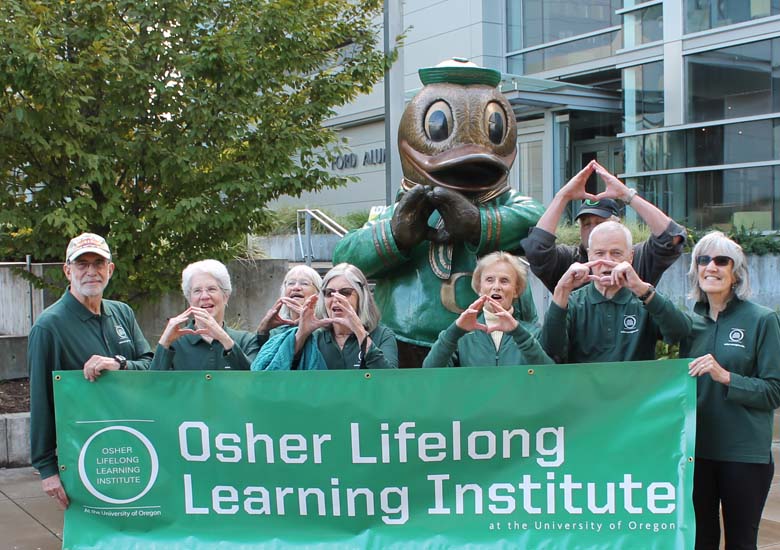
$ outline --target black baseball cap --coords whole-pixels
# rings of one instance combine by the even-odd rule
[[[619,212],[617,203],[613,200],[608,198],[596,201],[588,199],[583,202],[575,218],[575,220],[584,215],[589,214],[595,215],[604,218],[609,218],[614,215],[619,217]]]

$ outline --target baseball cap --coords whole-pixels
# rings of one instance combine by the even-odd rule
[[[595,215],[604,218],[608,218],[612,216],[619,216],[619,211],[617,203],[611,199],[603,199],[596,201],[588,199],[583,202],[575,218],[575,220],[584,215],[589,214]]]
[[[84,233],[70,240],[66,253],[66,262],[71,262],[81,255],[87,253],[95,253],[109,260],[111,259],[111,253],[108,245],[104,238],[96,234],[90,233]]]

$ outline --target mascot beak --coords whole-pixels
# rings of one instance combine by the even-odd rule
[[[468,144],[457,146],[438,154],[430,156],[415,150],[404,140],[399,141],[400,156],[413,165],[419,173],[424,175],[427,180],[415,182],[424,185],[440,186],[465,193],[479,193],[497,188],[505,182],[516,154],[516,150],[503,157],[484,147],[474,144]]]

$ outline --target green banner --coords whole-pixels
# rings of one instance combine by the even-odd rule
[[[54,382],[61,477],[72,502],[65,515],[64,549],[349,548],[373,548],[684,549],[693,548],[694,518],[691,500],[695,419],[695,383],[687,374],[687,360],[671,360],[616,364],[380,371],[242,372],[107,372],[95,384],[85,380],[81,372],[56,372]]]

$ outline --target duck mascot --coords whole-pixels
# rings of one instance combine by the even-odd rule
[[[403,181],[395,202],[363,227],[347,234],[335,248],[333,263],[347,262],[355,265],[376,282],[374,295],[382,314],[382,323],[395,331],[399,346],[399,362],[402,367],[419,366],[440,332],[449,326],[477,297],[471,286],[471,278],[477,259],[485,254],[500,250],[522,250],[520,242],[544,212],[541,204],[512,190],[506,181],[516,155],[516,122],[510,105],[497,87],[500,81],[500,71],[481,67],[457,57],[433,67],[420,69],[418,73],[424,86],[406,107],[400,122],[398,138],[403,174]],[[532,325],[537,318],[530,291],[527,287],[515,316]]]

